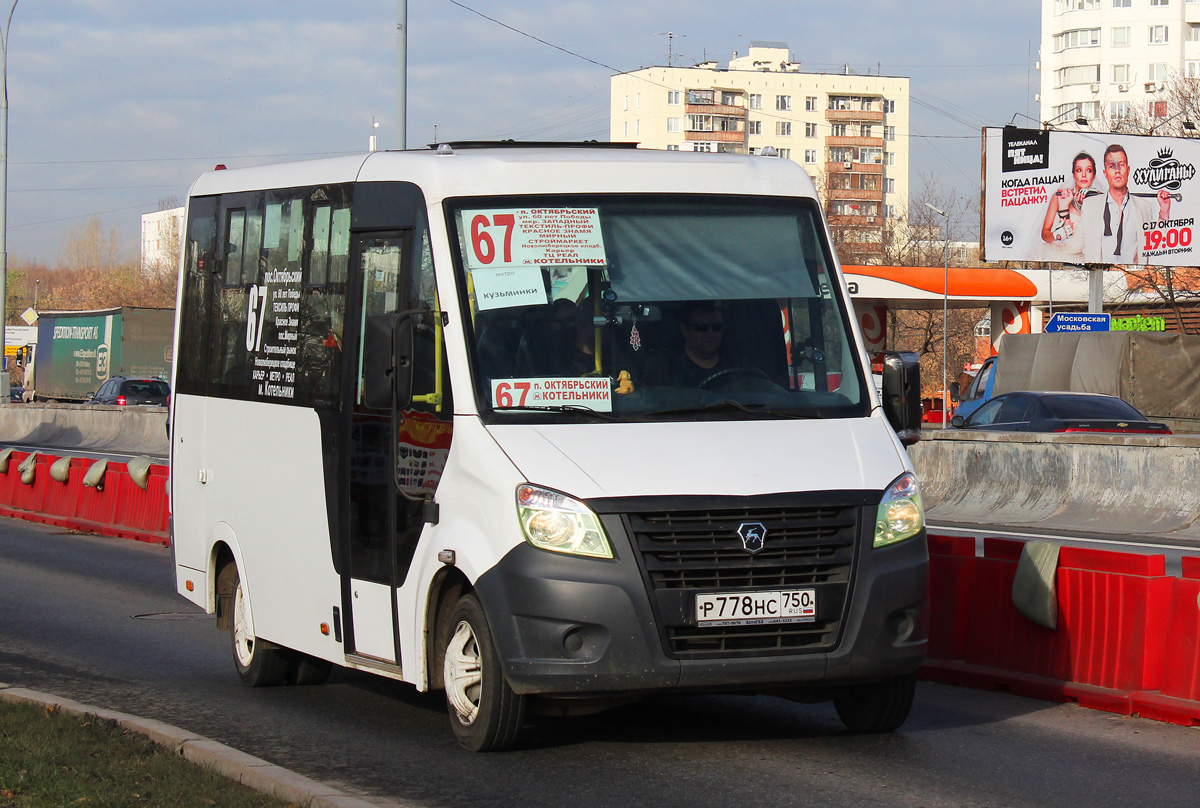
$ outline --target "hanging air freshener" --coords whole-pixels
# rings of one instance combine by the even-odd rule
[[[640,334],[637,327],[636,319],[633,319],[629,344],[635,352],[639,350],[641,346],[641,341]]]

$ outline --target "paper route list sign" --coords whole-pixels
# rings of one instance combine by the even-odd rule
[[[612,411],[612,380],[604,377],[583,377],[579,378],[539,378],[497,379],[492,381],[492,401],[495,408],[547,407],[572,406],[604,412]]]
[[[606,265],[606,259],[598,214],[596,208],[540,208],[522,209],[462,210],[460,214],[462,231],[467,243],[466,258],[469,269],[564,265]]]

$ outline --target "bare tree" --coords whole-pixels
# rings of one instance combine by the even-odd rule
[[[86,222],[73,229],[68,235],[62,249],[63,263],[67,268],[80,269],[94,268],[109,269],[118,265],[120,261],[119,234],[115,228],[110,229],[107,233],[103,231],[100,217],[92,217]]]
[[[888,220],[883,243],[883,262],[896,266],[931,267],[977,265],[975,260],[964,261],[963,251],[947,246],[977,238],[978,206],[976,201],[946,187],[934,175],[928,174],[920,178],[913,194],[899,216]],[[926,397],[935,397],[942,384],[943,315],[941,301],[904,309],[895,309],[890,314],[888,343],[896,349],[916,351],[921,357],[923,392]],[[974,362],[976,351],[974,333],[976,324],[989,314],[986,308],[949,308],[946,320],[946,364],[951,379],[957,379],[965,363]],[[934,211],[930,206],[945,212],[945,217]],[[969,257],[975,259],[978,253],[973,251]]]

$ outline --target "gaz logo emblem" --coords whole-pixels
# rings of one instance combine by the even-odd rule
[[[762,523],[754,522],[743,523],[738,527],[737,532],[742,541],[745,551],[752,554],[759,552],[763,549],[765,537],[767,532],[765,527]]]

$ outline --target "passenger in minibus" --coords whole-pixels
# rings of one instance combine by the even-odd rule
[[[579,306],[569,299],[562,298],[554,301],[545,313],[545,319],[534,324],[524,334],[517,352],[517,367],[519,373],[532,376],[581,376],[595,372],[595,360],[592,343],[592,318],[584,315],[592,309],[586,300]]]

